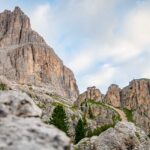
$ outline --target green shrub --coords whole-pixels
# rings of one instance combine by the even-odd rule
[[[133,117],[132,110],[126,109],[128,108],[123,108],[124,113],[125,113],[127,118],[129,122],[134,122]]]
[[[75,144],[79,142],[79,141],[85,137],[85,133],[86,131],[84,127],[85,124],[83,120],[81,119],[79,119],[77,124],[75,128]]]
[[[3,91],[7,89],[7,88],[6,84],[1,83],[0,86],[0,90]]]
[[[55,108],[49,121],[49,124],[53,124],[54,125],[58,128],[63,131],[68,135],[68,126],[69,122],[68,124],[68,118],[67,117],[64,109],[63,106],[59,105],[58,104]]]

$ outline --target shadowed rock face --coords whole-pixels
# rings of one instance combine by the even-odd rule
[[[55,53],[52,48],[48,46],[40,35],[31,29],[30,20],[17,6],[13,12],[6,10],[2,13],[0,13],[0,75],[5,75],[8,79],[16,81],[23,84],[34,84],[38,85],[47,84],[51,90],[52,90],[56,93],[68,98],[76,99],[78,95],[78,88],[73,74],[71,70],[64,66],[62,61]]]

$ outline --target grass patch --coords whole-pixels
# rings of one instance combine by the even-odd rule
[[[88,99],[87,104],[93,104],[97,106],[101,106],[107,108],[109,107],[104,104],[105,103],[99,102],[94,101],[96,100],[89,100]]]
[[[7,90],[7,88],[6,84],[1,83],[0,86],[0,90],[2,91]]]
[[[126,109],[128,108],[123,108],[124,113],[125,113],[127,118],[129,122],[134,122],[133,117],[132,110]]]
[[[112,118],[114,124],[115,124],[120,121],[121,121],[121,118],[119,114],[117,112],[117,115],[114,115]]]
[[[70,106],[61,102],[57,102],[59,101],[55,102],[50,103],[54,106],[59,106],[57,105],[62,106],[68,108],[72,108]]]
[[[87,133],[87,137],[97,136],[101,134],[103,132],[110,128],[115,126],[115,124],[107,124],[109,125],[104,125],[100,127],[98,127],[92,131],[90,129]]]
[[[55,93],[44,93],[47,95],[53,98],[54,99],[58,100],[60,97],[60,96]]]
[[[113,110],[111,111],[115,112],[115,114],[112,119],[113,119],[113,122],[116,123],[119,121],[121,121],[121,118],[118,112],[114,109],[108,106],[101,102],[97,102],[94,100],[88,100],[82,103],[81,104],[81,109],[83,112],[84,108],[85,107],[89,106],[90,108],[90,105],[94,105],[100,107],[102,107],[106,109]],[[91,119],[93,117],[92,115]]]
[[[40,101],[37,105],[38,107],[42,109],[45,108],[45,104],[41,102]]]

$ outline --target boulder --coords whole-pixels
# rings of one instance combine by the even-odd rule
[[[69,150],[71,149],[70,144],[70,140],[64,133],[53,126],[47,125],[41,122],[41,120],[37,118],[27,118],[9,117],[5,117],[7,118],[0,119],[0,149],[3,150]]]
[[[97,137],[84,139],[79,142],[75,147],[81,150],[120,150],[149,150],[150,146],[150,140],[147,136],[144,131],[137,127],[132,123],[126,122],[120,122],[114,127],[116,128],[109,128],[109,129],[105,131]]]
[[[20,91],[6,90],[8,91],[1,91],[0,94],[0,134],[0,150],[54,150],[69,150],[71,149],[71,145],[70,140],[66,135],[66,134],[55,127],[51,125],[48,125],[42,122],[40,118],[41,114],[41,112],[40,108],[38,108],[34,102],[27,94]]]
[[[0,92],[0,111],[1,117],[3,116],[5,117],[9,115],[12,115],[24,117],[40,117],[42,113],[42,112],[36,105],[30,97],[25,93],[23,93],[19,91],[2,91],[4,92]]]

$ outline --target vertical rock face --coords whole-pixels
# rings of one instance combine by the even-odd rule
[[[148,79],[137,79],[139,80],[134,80],[129,83],[129,86],[126,87],[122,89],[121,94],[121,104],[122,106],[127,108],[133,111],[133,117],[136,123],[137,124],[149,134],[150,132],[150,80]]]
[[[141,79],[137,80],[134,80],[129,83],[129,86],[126,87],[122,89],[121,94],[121,100],[122,106],[126,106],[129,109],[135,109],[140,106],[142,105],[147,106],[150,102],[150,80],[148,79]]]
[[[29,42],[44,43],[44,42],[43,38],[39,36],[36,32],[31,29],[30,20],[22,11],[19,7],[16,7],[14,11],[13,12],[6,10],[2,13],[0,15],[0,47],[3,48],[10,46],[14,46],[20,44],[25,44]]]
[[[108,90],[104,99],[104,100],[106,103],[111,105],[115,107],[120,107],[120,93],[121,89],[117,86],[119,85],[112,84],[108,89]]]
[[[68,98],[76,99],[78,95],[78,88],[73,74],[71,70],[64,66],[61,60],[55,53],[52,48],[47,45],[42,37],[37,33],[31,29],[30,20],[17,6],[13,12],[6,10],[2,13],[0,13],[0,75],[5,75],[8,79],[17,81],[18,83],[27,84],[32,84],[41,85],[43,84],[48,86],[50,90],[52,90],[57,93]]]
[[[103,94],[99,91],[101,90],[97,89],[94,85],[93,87],[88,87],[86,91],[79,96],[79,100],[82,101],[89,100],[102,101],[103,97]]]
[[[115,107],[120,107],[129,109],[132,113],[133,119],[137,125],[141,127],[147,134],[150,134],[150,95],[150,80],[148,79],[137,79],[131,81],[128,86],[127,86],[122,89],[121,89],[116,85],[111,85],[109,88],[104,100],[106,103],[111,105]]]

